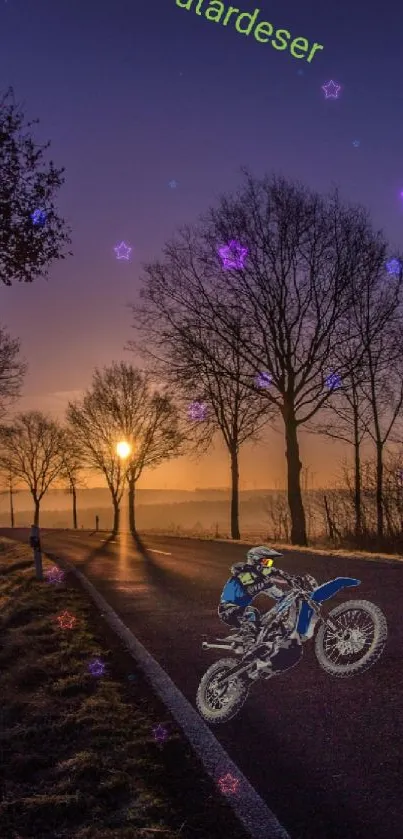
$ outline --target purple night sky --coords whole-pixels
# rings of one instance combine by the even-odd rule
[[[62,417],[70,395],[89,386],[93,369],[122,359],[136,363],[136,358],[123,347],[134,335],[126,303],[136,299],[142,262],[157,258],[164,243],[181,223],[194,221],[221,193],[235,189],[241,181],[240,168],[244,164],[257,175],[272,171],[301,180],[321,193],[338,184],[343,198],[366,205],[376,228],[384,228],[392,247],[402,247],[403,191],[403,52],[401,46],[402,9],[399,4],[323,3],[318,0],[262,3],[242,0],[240,12],[261,10],[260,19],[325,46],[310,63],[236,32],[234,22],[225,27],[177,6],[175,0],[8,0],[0,6],[0,70],[2,91],[11,85],[28,119],[39,118],[38,139],[51,141],[51,156],[57,166],[66,166],[66,183],[56,203],[73,230],[73,257],[51,268],[48,280],[2,288],[1,321],[13,337],[18,335],[29,369],[17,410],[40,409]],[[228,462],[224,450],[219,446],[197,466],[181,459],[144,476],[140,486],[184,488],[228,485]],[[241,487],[282,485],[285,467],[283,438],[269,434],[275,446],[246,447],[241,457]],[[312,465],[318,481],[330,476],[323,461],[324,445],[331,451],[332,475],[343,447],[302,436],[302,460]],[[322,87],[331,79],[342,86],[339,99],[326,99]],[[123,241],[133,248],[129,260],[117,259],[113,248]]]

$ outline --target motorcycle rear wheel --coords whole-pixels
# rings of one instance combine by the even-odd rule
[[[232,658],[226,658],[216,662],[206,671],[199,684],[196,697],[196,704],[199,712],[204,719],[212,725],[226,722],[235,716],[243,706],[249,694],[249,684],[241,677],[237,677],[226,687],[218,688],[213,686],[216,679],[233,669],[237,662]],[[215,701],[219,707],[214,707]]]
[[[356,600],[343,603],[330,612],[329,616],[340,628],[340,634],[346,636],[338,641],[332,639],[332,630],[324,624],[320,626],[315,641],[315,653],[321,668],[331,675],[340,678],[347,678],[362,673],[374,665],[382,655],[387,639],[388,632],[386,619],[382,611],[375,604],[365,600]],[[343,614],[347,616],[350,611],[359,612],[373,628],[373,638],[369,647],[357,661],[352,662],[337,663],[330,658],[329,648],[338,650],[339,658],[344,656],[346,658],[349,653],[342,653],[343,647],[348,647],[349,643],[353,645],[358,642],[358,650],[364,634],[359,628],[355,627],[350,618],[350,624],[342,619]],[[351,636],[351,641],[348,637],[349,632]]]

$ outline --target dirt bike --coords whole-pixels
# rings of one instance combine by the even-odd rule
[[[353,600],[340,604],[326,616],[322,616],[320,604],[336,595],[343,588],[361,585],[359,579],[339,577],[320,585],[311,575],[296,579],[281,571],[291,588],[261,619],[261,627],[256,638],[252,642],[237,627],[217,644],[208,643],[207,636],[202,636],[202,649],[230,650],[242,659],[223,658],[212,665],[201,679],[197,692],[196,705],[202,717],[212,725],[226,722],[238,713],[246,701],[252,683],[261,679],[269,679],[297,665],[302,657],[302,645],[313,637],[316,628],[315,653],[320,666],[329,674],[339,678],[347,678],[362,673],[375,664],[382,654],[388,635],[386,618],[380,608],[366,600]]]

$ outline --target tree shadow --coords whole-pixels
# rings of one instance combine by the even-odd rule
[[[199,586],[195,580],[194,585],[198,585],[193,597],[192,594],[192,582],[189,577],[181,574],[176,570],[171,570],[160,567],[145,543],[141,538],[137,531],[131,531],[131,535],[135,544],[137,550],[146,561],[143,567],[145,573],[153,584],[162,588],[166,593],[188,601],[192,600],[200,605],[200,591]]]

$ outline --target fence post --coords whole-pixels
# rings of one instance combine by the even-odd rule
[[[99,517],[97,514],[95,517],[95,530],[98,531],[99,529]]]
[[[34,553],[34,562],[36,574],[36,578],[42,581],[43,579],[42,555],[41,551],[40,536],[40,531],[38,526],[31,524],[30,540],[29,538],[30,545],[33,549]]]

